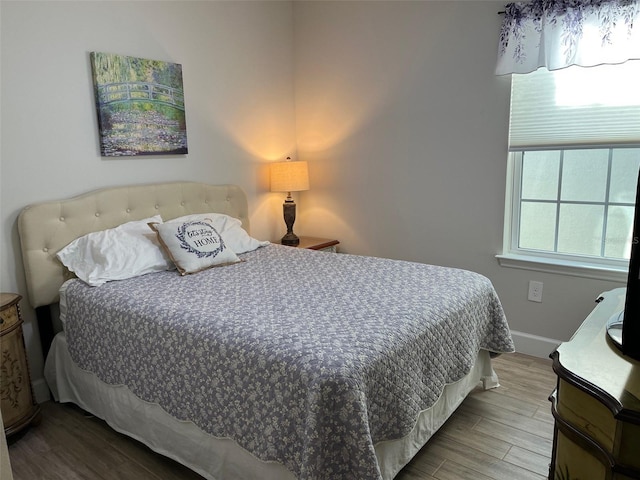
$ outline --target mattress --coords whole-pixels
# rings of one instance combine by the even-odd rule
[[[226,439],[258,461],[282,466],[299,479],[380,479],[384,469],[376,454],[377,446],[409,437],[422,413],[442,399],[445,386],[459,382],[471,373],[480,351],[507,352],[514,349],[501,306],[490,282],[482,275],[462,270],[378,258],[336,255],[271,245],[242,256],[242,263],[182,277],[175,272],[156,273],[93,288],[77,280],[65,283],[61,292],[65,347],[72,365],[110,388],[121,386],[142,403],[157,406],[178,422],[186,422],[213,439]]]

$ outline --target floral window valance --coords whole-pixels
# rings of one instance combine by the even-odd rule
[[[541,67],[554,70],[574,65],[587,66],[622,63],[631,59],[640,59],[640,0],[534,0],[527,2],[510,3],[506,6],[500,37],[496,74],[529,73]]]

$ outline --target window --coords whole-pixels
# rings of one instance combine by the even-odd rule
[[[517,172],[517,191],[513,193],[517,203],[513,209],[515,213],[512,246],[518,251],[529,254],[549,253],[564,257],[577,256],[593,257],[588,261],[613,260],[607,263],[624,265],[629,257],[634,207],[636,183],[640,166],[640,148],[599,148],[593,149],[526,151],[513,154]]]
[[[541,69],[529,75],[513,75],[510,129],[509,180],[505,221],[505,253],[499,257],[501,264],[622,280],[628,265],[636,186],[640,164],[640,91],[632,85],[640,85],[640,62],[628,62],[624,65],[590,68],[571,67],[554,73]],[[606,271],[614,272],[608,278]]]

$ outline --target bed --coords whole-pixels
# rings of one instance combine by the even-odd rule
[[[475,387],[493,388],[498,384],[490,359],[492,353],[513,352],[513,345],[501,305],[489,280],[473,272],[418,263],[300,249],[261,242],[259,246],[238,254],[238,261],[186,275],[167,269],[92,286],[74,277],[55,254],[78,238],[158,215],[166,222],[186,215],[218,213],[238,220],[244,232],[250,232],[247,198],[239,186],[176,182],[102,189],[75,198],[32,205],[21,211],[18,223],[29,301],[36,310],[46,358],[45,377],[56,401],[73,403],[104,420],[114,429],[128,435],[210,479],[350,479],[373,480],[394,478]],[[54,333],[49,313],[58,303],[63,330]]]

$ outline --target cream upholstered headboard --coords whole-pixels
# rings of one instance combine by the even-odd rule
[[[248,204],[244,191],[236,185],[211,185],[194,182],[175,182],[168,183],[115,187],[98,190],[69,199],[35,204],[25,208],[19,215],[18,226],[29,300],[34,308],[58,302],[58,289],[71,275],[56,257],[56,253],[73,240],[88,233],[115,227],[129,221],[142,219],[159,214],[166,220],[193,213],[223,213],[241,220],[244,228],[249,232]]]

